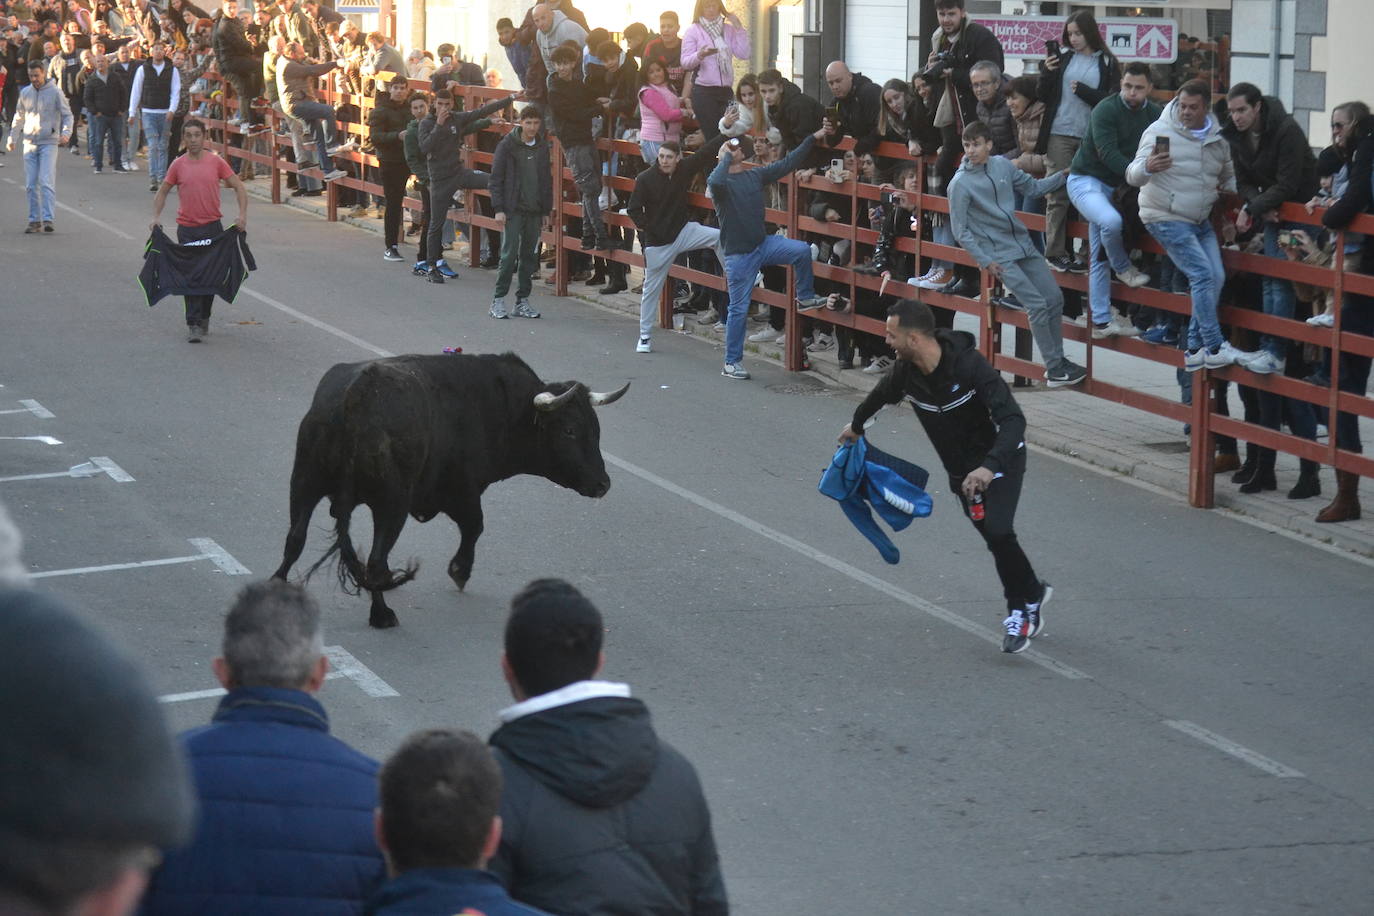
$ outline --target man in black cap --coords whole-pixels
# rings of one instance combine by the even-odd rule
[[[0,730],[6,746],[0,757],[0,912],[7,914],[83,914],[87,916],[126,916],[137,903],[159,851],[185,842],[191,831],[194,803],[184,766],[155,698],[136,665],[49,594],[0,584],[0,709]],[[0,545],[13,554],[18,542],[11,529]],[[0,574],[15,568],[17,557],[0,558]]]
[[[377,763],[330,735],[326,711],[313,696],[323,685],[328,668],[318,606],[302,587],[279,580],[251,584],[241,591],[225,620],[222,656],[213,660],[215,674],[227,691],[210,724],[182,735],[202,807],[195,838],[188,847],[168,856],[151,880],[142,916],[251,913],[255,916],[299,916],[304,913],[356,913],[384,879],[384,864],[373,835]]]

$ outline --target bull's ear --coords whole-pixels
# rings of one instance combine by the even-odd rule
[[[551,392],[541,392],[534,396],[533,402],[536,409],[545,412],[557,410],[575,397],[581,387],[580,383],[573,382],[562,394],[555,394]]]
[[[592,406],[596,407],[605,406],[613,403],[623,397],[630,388],[630,382],[627,382],[624,386],[612,392],[607,393],[597,392],[590,392],[589,396]]]

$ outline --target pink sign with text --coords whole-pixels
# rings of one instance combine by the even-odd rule
[[[1105,44],[1120,61],[1140,60],[1149,63],[1170,63],[1176,59],[1179,33],[1176,20],[1170,19],[1145,18],[1109,18],[1099,20],[1099,28]],[[972,16],[973,20],[990,29],[999,40],[1007,58],[1043,58],[1046,53],[1046,41],[1062,42],[1064,19],[1059,17],[1008,16],[1004,17]]]

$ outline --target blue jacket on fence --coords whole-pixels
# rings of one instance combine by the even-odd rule
[[[927,470],[881,451],[861,438],[854,442],[840,445],[822,476],[819,487],[821,493],[839,501],[842,509],[851,522],[879,551],[886,563],[897,564],[901,553],[872,517],[869,506],[895,531],[905,530],[916,517],[928,517],[934,503],[924,488],[929,476]]]
[[[377,763],[329,734],[326,712],[312,696],[300,690],[254,687],[233,689],[222,700],[211,723],[183,734],[182,740],[195,781],[201,811],[192,845],[170,853],[154,874],[140,912],[144,914],[237,914],[311,916],[356,914],[385,879],[384,865],[373,834],[373,811],[377,804]]]

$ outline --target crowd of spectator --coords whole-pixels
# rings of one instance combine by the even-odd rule
[[[381,764],[331,734],[329,714],[317,697],[329,672],[319,606],[301,586],[271,579],[242,588],[223,621],[221,649],[210,665],[225,692],[209,722],[174,738],[140,668],[57,598],[30,586],[20,556],[20,535],[0,504],[0,685],[9,697],[41,696],[43,704],[8,702],[0,716],[8,737],[0,835],[0,910],[8,914],[110,916],[173,914],[325,914],[538,916],[542,914],[641,913],[725,916],[728,904],[704,789],[690,760],[656,735],[647,706],[624,683],[602,680],[604,619],[593,603],[569,583],[551,578],[532,581],[512,598],[498,664],[514,703],[499,712],[500,725],[485,743],[469,732],[441,726],[415,732]]]
[[[786,290],[785,263],[793,265],[807,353],[834,351],[840,367],[883,373],[893,357],[885,343],[808,315],[826,306],[882,319],[888,299],[920,289],[977,298],[987,274],[997,306],[1026,311],[1049,386],[1079,384],[1087,373],[1063,356],[1061,323],[1081,323],[1095,340],[1126,336],[1184,349],[1181,394],[1191,399],[1191,372],[1224,366],[1325,382],[1331,354],[1285,338],[1224,329],[1216,317],[1223,302],[1286,318],[1334,322],[1318,295],[1304,295],[1289,281],[1223,273],[1222,244],[1315,264],[1329,255],[1334,233],[1371,206],[1365,144],[1374,129],[1362,102],[1333,111],[1333,144],[1317,158],[1280,101],[1243,82],[1214,95],[1216,62],[1189,60],[1169,69],[1117,61],[1090,12],[1073,12],[1044,58],[1011,79],[997,36],[968,17],[962,0],[939,0],[929,59],[914,75],[878,81],[836,60],[825,69],[826,98],[815,98],[775,69],[739,75],[752,43],[744,24],[717,0],[697,0],[690,23],[665,10],[654,31],[638,22],[620,27],[620,41],[567,0],[536,2],[522,19],[495,22],[496,38],[521,84],[518,92],[465,112],[457,89],[500,82],[450,44],[408,54],[314,1],[283,0],[247,16],[228,0],[212,16],[183,0],[161,13],[134,0],[86,11],[83,0],[39,0],[34,22],[12,20],[1,41],[12,73],[38,60],[74,114],[87,110],[89,142],[104,140],[116,170],[136,165],[121,143],[126,100],[139,76],[157,92],[130,126],[128,146],[169,144],[167,156],[148,152],[154,189],[188,110],[188,86],[203,89],[206,66],[224,75],[238,100],[235,143],[253,144],[268,106],[277,105],[292,136],[293,157],[308,168],[291,177],[296,195],[321,194],[320,181],[351,174],[382,184],[375,213],[386,220],[383,258],[400,262],[405,190],[423,199],[413,271],[439,284],[458,275],[442,254],[454,244],[455,191],[490,189],[477,203],[507,231],[466,229],[484,267],[499,268],[492,317],[539,317],[527,298],[539,266],[538,230],[553,218],[541,172],[556,136],[583,210],[563,228],[583,242],[570,275],[611,295],[629,288],[627,268],[612,252],[638,245],[655,269],[646,272],[636,350],[651,352],[651,318],[667,265],[676,263],[725,277],[724,288],[673,281],[675,309],[727,334],[725,377],[744,380],[743,344],[782,341],[781,309],[753,308],[750,289]],[[1314,439],[1319,422],[1332,427],[1342,449],[1361,449],[1355,417],[1328,418],[1308,404],[1241,384],[1246,419]],[[873,229],[880,237],[872,247],[819,231],[788,240],[765,214],[788,206],[779,177],[831,178],[834,192],[808,180],[795,199],[800,212],[823,222]],[[1247,492],[1276,489],[1273,451],[1249,446],[1242,462],[1236,444],[1221,436],[1216,462]],[[77,151],[76,125],[39,139],[29,230],[51,230],[47,165],[59,140]],[[804,244],[811,260],[883,277],[884,291],[849,287],[811,277],[789,245]],[[1113,283],[1191,294],[1190,317],[1113,298]],[[914,235],[968,252],[978,264],[913,258],[896,243]],[[340,89],[376,96],[370,111],[326,105],[309,97],[322,74]],[[1370,360],[1345,353],[1338,364],[1341,390],[1365,394]],[[1323,522],[1355,517],[1354,476],[1340,471],[1337,499],[1320,514]],[[465,166],[465,146],[495,152],[505,118],[519,123],[489,172]],[[1346,294],[1343,330],[1374,332],[1374,303]],[[990,215],[1015,210],[1046,215],[1044,232],[1013,226],[995,239]],[[1287,224],[1277,214],[1285,202],[1322,211],[1323,229]],[[604,180],[616,174],[669,197],[650,208]],[[949,217],[916,208],[918,192],[955,196],[964,195]],[[1308,498],[1321,492],[1315,463],[1304,461],[1289,497]],[[1048,271],[1088,274],[1088,294],[1061,290]],[[372,196],[348,187],[339,196],[359,216],[372,214]],[[378,167],[329,157],[356,144],[377,156]],[[173,87],[164,94],[153,75],[169,49]],[[965,149],[985,129],[990,157],[975,163]],[[631,140],[641,155],[602,152],[603,139]],[[1066,232],[1074,211],[1089,225],[1086,241]],[[740,197],[738,173],[759,173],[759,187]],[[629,213],[638,233],[605,220],[604,212]],[[1150,236],[1165,250],[1162,256],[1140,251],[1135,241]],[[849,182],[876,187],[878,200],[851,195]],[[1233,193],[1243,204],[1234,212],[1214,214]],[[430,80],[428,91],[412,91],[402,78]],[[1346,267],[1356,269],[1364,249],[1351,247]],[[1172,97],[1158,90],[1186,76]],[[924,172],[912,168],[915,157],[931,157]],[[5,104],[20,105],[11,79]],[[517,303],[504,303],[513,280]]]

